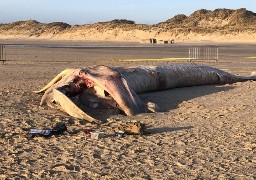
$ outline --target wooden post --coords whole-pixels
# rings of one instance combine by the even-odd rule
[[[6,60],[5,47],[6,46],[0,45],[0,62],[1,60],[3,64]]]

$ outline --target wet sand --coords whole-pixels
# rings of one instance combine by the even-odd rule
[[[123,59],[165,57],[187,57],[187,46],[177,45],[173,47],[153,48],[119,48],[105,49],[67,48],[23,47],[15,46],[7,48],[7,57],[15,61],[8,61],[0,67],[0,163],[0,179],[22,178],[27,179],[135,179],[256,179],[256,119],[254,115],[256,111],[255,91],[256,87],[256,82],[237,83],[230,85],[217,85],[181,88],[141,94],[140,96],[144,101],[149,100],[158,104],[163,112],[142,114],[133,117],[119,116],[113,117],[111,121],[99,127],[56,111],[39,107],[41,96],[30,92],[38,89],[44,85],[58,73],[66,68],[101,64],[118,66],[159,65],[189,63],[185,61],[155,61],[127,62],[107,61],[111,59]],[[235,74],[247,75],[256,70],[255,60],[246,58],[254,55],[255,45],[229,44],[220,44],[220,51],[221,58],[218,63],[210,62],[199,62],[197,63],[213,66]],[[146,124],[148,131],[152,134],[140,136],[127,136],[123,138],[112,136],[97,140],[89,138],[81,129],[90,127],[103,131],[109,135],[113,133],[114,129],[127,120],[138,120]],[[68,128],[68,132],[60,136],[53,136],[47,139],[40,137],[30,139],[26,138],[27,131],[32,128],[52,127],[59,121],[64,121]],[[42,42],[46,44],[53,44],[48,42]]]

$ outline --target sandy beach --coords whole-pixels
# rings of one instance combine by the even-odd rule
[[[85,46],[80,42],[64,42],[42,41],[22,42],[2,41],[3,44],[23,44],[16,46],[7,46],[7,59],[13,60],[0,65],[0,179],[242,179],[256,179],[256,173],[256,107],[255,95],[256,91],[256,83],[251,81],[226,85],[213,85],[181,88],[141,94],[141,99],[157,103],[160,107],[162,112],[141,114],[129,117],[120,115],[112,117],[109,122],[99,126],[71,117],[61,112],[47,108],[38,107],[42,96],[31,92],[39,89],[52,79],[55,75],[67,68],[88,66],[100,64],[118,66],[159,65],[189,63],[185,60],[163,61],[158,60],[130,61],[121,62],[116,60],[125,59],[156,58],[184,58],[188,56],[188,45],[180,44],[155,48],[112,48],[107,49],[95,48],[64,48],[36,47],[32,44],[51,45],[55,44]],[[250,75],[252,71],[256,71],[255,52],[255,44],[214,44],[220,47],[220,58],[218,62],[196,62],[194,63],[209,65],[235,74]],[[129,120],[137,120],[145,124],[150,134],[138,136],[131,135],[121,138],[112,135],[116,127]],[[53,127],[57,122],[66,122],[69,131],[60,136],[27,138],[28,129],[35,128]],[[92,139],[82,131],[87,128],[91,128],[105,132],[107,136],[101,139]]]

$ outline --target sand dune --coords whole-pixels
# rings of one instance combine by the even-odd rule
[[[213,11],[204,10],[204,9],[196,11],[189,16],[183,15],[177,15],[163,22],[153,25],[137,24],[133,21],[127,20],[114,20],[107,22],[101,22],[93,24],[77,25],[72,26],[66,23],[60,22],[49,23],[49,24],[39,22],[34,20],[22,21],[6,24],[0,24],[0,39],[36,39],[59,40],[74,40],[107,41],[127,41],[140,42],[141,39],[155,38],[159,40],[169,40],[173,39],[178,42],[199,42],[203,41],[226,42],[254,42],[256,39],[256,33],[255,29],[256,17],[255,13],[242,8],[242,9],[233,10],[227,9],[217,9]]]

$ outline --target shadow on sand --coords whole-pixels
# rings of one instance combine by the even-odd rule
[[[176,109],[178,105],[184,101],[186,101],[199,97],[223,91],[227,91],[235,88],[232,86],[210,85],[206,85],[204,86],[196,86],[190,87],[178,88],[161,91],[146,93],[141,94],[139,95],[142,100],[146,102],[150,101],[155,103],[160,107],[160,111],[162,112],[166,112],[172,109]]]
[[[199,97],[223,91],[228,91],[235,88],[234,86],[209,85],[204,85],[206,86],[198,86],[179,88],[172,89],[161,91],[147,93],[139,94],[140,98],[146,102],[149,101],[153,102],[159,105],[161,112],[167,112],[173,109],[177,108],[178,105],[184,101],[186,101]],[[166,127],[150,128],[146,131],[150,134],[156,134],[175,131],[185,130],[195,128],[192,126],[187,126],[183,127]]]
[[[192,126],[188,126],[184,127],[172,127],[174,128],[169,127],[165,127],[155,128],[147,129],[147,132],[150,134],[156,134],[168,132],[177,131],[189,129],[191,129],[194,127]]]

